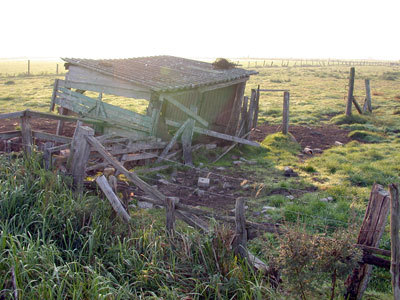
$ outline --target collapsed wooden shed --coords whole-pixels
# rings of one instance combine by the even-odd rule
[[[140,58],[103,60],[64,58],[67,73],[64,80],[56,80],[52,99],[51,110],[53,110],[56,104],[60,106],[60,113],[67,114],[72,111],[82,116],[103,120],[109,125],[120,130],[139,137],[154,136],[167,141],[177,137],[168,136],[168,128],[178,128],[182,136],[182,144],[190,147],[192,138],[194,132],[231,141],[252,144],[256,143],[237,137],[240,133],[240,118],[245,87],[249,76],[258,72],[233,67],[225,69],[216,68],[214,64],[171,56],[153,56]],[[149,101],[146,114],[141,114],[114,106],[101,101],[103,93],[136,99],[145,99]],[[96,99],[82,94],[86,91],[98,92],[100,96]]]

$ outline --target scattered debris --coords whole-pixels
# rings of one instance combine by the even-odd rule
[[[232,162],[234,166],[235,165],[239,165],[243,163],[244,162],[240,160],[236,160]]]
[[[159,179],[158,182],[165,185],[170,185],[171,184],[168,180],[164,179]]]
[[[278,208],[270,206],[263,206],[262,209],[261,213],[265,213],[269,211],[274,211],[278,209]]]
[[[211,150],[217,148],[217,144],[206,144],[205,146],[206,150]]]
[[[313,155],[313,151],[311,148],[307,147],[306,147],[303,149],[303,153],[310,155]]]
[[[334,145],[337,146],[343,146],[344,144],[338,141],[335,141]]]
[[[139,208],[144,209],[149,209],[153,208],[153,204],[148,202],[142,201],[138,201],[138,203],[137,203]]]
[[[333,197],[328,197],[320,199],[321,202],[332,202],[333,201]]]
[[[286,198],[289,198],[287,199],[292,200],[296,198],[292,195],[287,195]]]
[[[208,188],[210,184],[210,179],[208,178],[199,177],[198,180],[198,186],[204,188]]]

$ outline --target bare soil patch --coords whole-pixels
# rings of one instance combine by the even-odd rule
[[[351,140],[348,136],[349,131],[342,129],[335,125],[323,125],[321,126],[290,126],[289,131],[295,138],[302,148],[309,147],[313,149],[318,148],[324,150],[334,146],[335,142],[338,141],[345,144],[351,141]],[[251,139],[258,142],[262,142],[267,135],[275,133],[281,130],[281,125],[272,125],[264,123],[264,124],[258,126],[251,134]]]

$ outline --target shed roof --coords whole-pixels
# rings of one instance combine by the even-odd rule
[[[183,90],[222,83],[248,77],[258,72],[238,68],[224,69],[226,70],[215,69],[211,63],[204,62],[188,59],[171,56],[153,56],[151,57],[146,57],[123,59],[102,59],[98,60],[90,59],[68,58],[61,58],[70,65],[76,65],[137,84],[145,86],[152,90],[159,92]]]

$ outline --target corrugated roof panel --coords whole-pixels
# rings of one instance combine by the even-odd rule
[[[226,82],[242,78],[245,78],[258,72],[237,68],[233,68],[224,70],[214,69],[213,65],[209,63],[193,60],[171,56],[153,56],[151,57],[146,57],[123,59],[95,60],[89,59],[63,58],[63,60],[72,65],[78,65],[89,69],[134,83],[144,85],[155,91],[173,91],[189,89]]]

